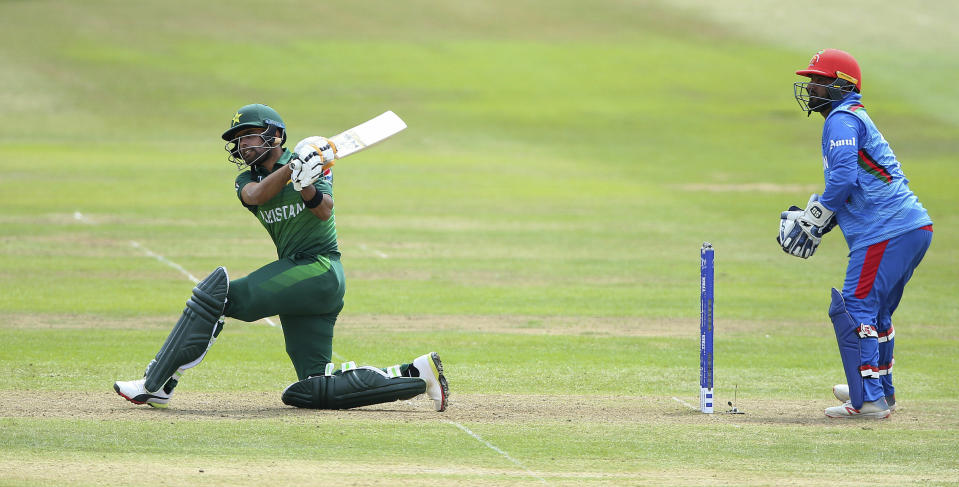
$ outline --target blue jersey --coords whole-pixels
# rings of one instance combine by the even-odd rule
[[[822,138],[822,146],[825,186],[821,201],[825,207],[835,212],[837,222],[845,237],[850,251],[857,250],[933,223],[925,209],[911,190],[898,162],[888,144],[869,117],[860,101],[862,95],[852,92],[839,102],[834,102],[834,108],[825,120]]]

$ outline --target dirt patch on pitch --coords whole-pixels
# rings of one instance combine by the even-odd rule
[[[432,403],[424,397],[344,411],[308,410],[293,408],[282,404],[279,392],[207,393],[178,391],[169,408],[159,409],[131,404],[111,391],[92,393],[53,391],[1,391],[0,396],[0,418],[61,418],[121,421],[224,421],[281,419],[299,421],[321,420],[439,421],[463,423],[577,423],[585,421],[594,424],[674,423],[681,424],[760,424],[764,425],[857,427],[892,424],[912,427],[959,428],[959,414],[949,412],[959,410],[959,401],[951,401],[947,408],[941,401],[903,406],[888,421],[838,421],[825,418],[821,410],[836,403],[828,401],[751,401],[737,406],[747,414],[738,415],[722,413],[728,408],[717,407],[717,414],[703,415],[698,410],[698,404],[677,397],[575,395],[452,394],[447,412],[439,413],[432,410]]]
[[[760,425],[810,428],[813,433],[835,428],[852,432],[863,429],[953,429],[959,427],[959,415],[945,413],[959,410],[959,400],[906,404],[887,421],[854,421],[828,420],[821,409],[834,404],[827,401],[751,401],[740,404],[746,415],[721,414],[703,415],[685,399],[670,397],[556,395],[454,394],[448,412],[433,412],[430,402],[422,398],[345,411],[300,410],[282,405],[278,392],[212,393],[179,392],[170,408],[161,410],[131,404],[111,392],[0,391],[0,418],[9,418],[147,422],[162,427],[179,422],[207,421],[237,423],[253,420],[276,420],[301,424],[362,422],[447,423],[451,436],[468,435],[479,424],[516,425],[567,425],[571,428],[600,424],[660,426],[664,424],[697,425],[722,433],[724,429]],[[327,453],[307,462],[279,457],[268,461],[221,457],[159,458],[155,455],[107,455],[66,452],[53,458],[3,458],[0,463],[4,479],[39,485],[69,484],[74,485],[129,485],[143,482],[138,472],[163,472],[163,485],[303,485],[315,483],[317,478],[334,478],[342,485],[409,485],[428,481],[439,484],[492,486],[543,485],[571,486],[594,485],[836,485],[843,477],[832,472],[806,472],[799,478],[792,472],[774,471],[759,477],[748,466],[728,465],[720,469],[706,470],[669,465],[619,472],[598,468],[594,471],[551,470],[550,463],[542,459],[510,461],[510,457],[478,464],[442,463],[365,462],[361,456],[347,461]],[[884,480],[895,485],[920,485],[922,480],[911,474],[884,473]],[[485,453],[497,449],[477,437],[476,449]]]

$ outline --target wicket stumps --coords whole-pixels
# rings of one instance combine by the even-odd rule
[[[713,414],[714,371],[713,362],[713,334],[714,266],[714,251],[710,242],[704,242],[701,249],[701,282],[700,345],[700,408],[702,413]]]

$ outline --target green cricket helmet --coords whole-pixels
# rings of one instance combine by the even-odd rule
[[[286,135],[285,124],[277,111],[267,105],[259,104],[251,104],[240,108],[232,117],[230,127],[220,136],[227,142],[225,148],[230,155],[229,160],[241,168],[254,165],[266,152],[262,153],[255,161],[246,161],[239,152],[239,139],[235,134],[249,128],[262,128],[261,133],[248,135],[261,137],[261,141],[253,147],[264,149],[283,146],[286,141]]]
[[[285,125],[279,114],[272,108],[266,105],[260,104],[250,104],[241,108],[233,115],[230,128],[222,134],[222,138],[227,141],[234,139],[234,135],[238,132],[244,129],[254,127],[266,128],[275,127],[281,131],[285,131]]]

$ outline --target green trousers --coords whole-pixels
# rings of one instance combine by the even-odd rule
[[[277,260],[244,277],[230,281],[225,316],[249,322],[276,315],[280,317],[286,345],[286,350],[292,362],[299,380],[315,375],[323,375],[327,363],[331,362],[333,331],[337,317],[344,305],[345,279],[339,255],[317,256],[306,254],[297,254],[292,257]]]

